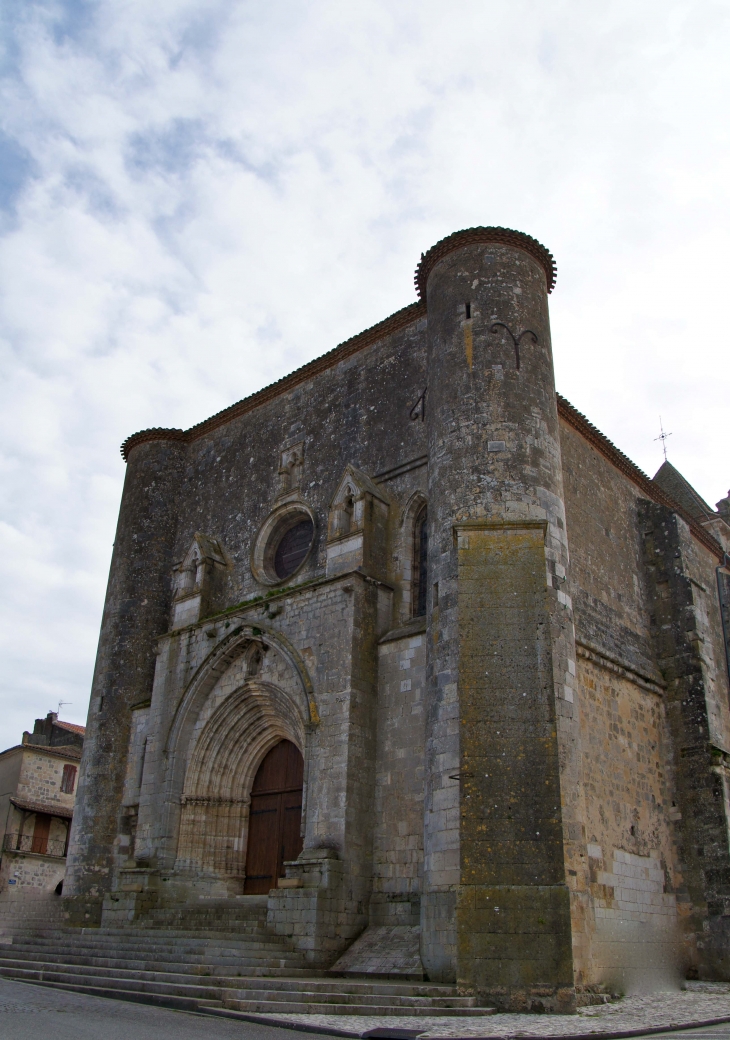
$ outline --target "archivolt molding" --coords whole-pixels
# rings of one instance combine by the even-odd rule
[[[253,680],[226,698],[205,725],[195,744],[186,773],[182,802],[203,800],[238,804],[247,800],[257,768],[267,752],[282,739],[289,739],[304,752],[305,742],[304,721],[297,706],[285,692],[270,683],[260,683]]]
[[[290,739],[305,753],[305,724],[299,708],[288,693],[275,685],[254,680],[225,697],[197,735],[190,754],[180,805],[179,832],[175,865],[178,870],[242,877],[245,869],[250,793],[258,767],[268,751],[282,739]]]
[[[178,748],[185,734],[190,734],[206,700],[215,685],[236,660],[247,652],[251,643],[256,642],[272,649],[287,661],[301,688],[302,702],[302,717],[306,724],[315,725],[320,721],[315,699],[313,686],[303,659],[299,653],[285,637],[263,622],[257,622],[256,625],[247,624],[235,629],[216,646],[201,664],[190,682],[171,723],[163,751],[168,756]]]
[[[210,872],[221,875],[240,875],[244,865],[250,792],[257,769],[267,752],[282,739],[289,739],[301,749],[305,760],[305,804],[308,761],[308,731],[319,721],[311,681],[302,658],[285,638],[263,623],[237,627],[208,655],[189,684],[170,727],[165,744],[165,817],[163,829],[167,836],[164,860],[177,869]]]

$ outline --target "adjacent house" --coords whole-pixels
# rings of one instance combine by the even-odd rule
[[[68,839],[76,792],[78,772],[85,731],[85,727],[58,720],[56,712],[49,712],[45,719],[37,719],[32,733],[24,732],[21,743],[0,753],[0,827],[2,831],[2,850],[0,856],[0,917],[6,916],[17,901],[60,895],[65,871]]]

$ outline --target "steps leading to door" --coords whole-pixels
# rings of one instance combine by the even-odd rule
[[[269,1014],[309,1014],[391,1016],[488,1015],[488,1009],[475,1008],[473,998],[458,997],[455,987],[425,983],[326,978],[306,967],[302,957],[291,949],[285,940],[256,927],[247,933],[159,929],[149,921],[135,928],[50,929],[14,936],[11,943],[0,945],[0,976],[47,985],[66,990],[233,1016]],[[202,916],[199,923],[207,923],[210,919]]]

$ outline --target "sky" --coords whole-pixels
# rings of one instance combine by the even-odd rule
[[[668,457],[712,505],[728,493],[727,412],[730,147],[730,5],[710,0],[440,0],[358,0],[266,0],[8,0],[0,27],[0,536],[4,575],[0,605],[0,747],[14,746],[36,718],[62,705],[62,718],[84,723],[124,471],[118,445],[133,431],[153,426],[186,428],[280,377],[414,300],[413,275],[420,253],[454,230],[479,225],[514,227],[539,239],[556,255],[559,279],[550,300],[557,389],[651,476],[662,462],[659,417],[669,433]]]

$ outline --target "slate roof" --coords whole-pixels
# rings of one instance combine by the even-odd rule
[[[713,518],[717,515],[715,510],[707,503],[701,497],[683,476],[669,461],[665,461],[652,479],[681,506],[685,512],[697,520],[701,521]]]

